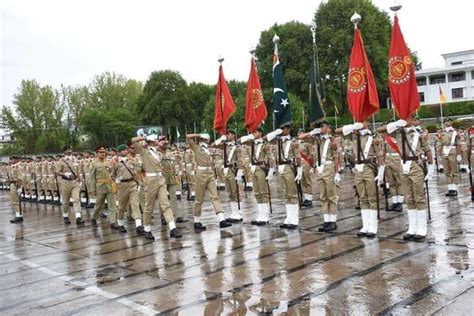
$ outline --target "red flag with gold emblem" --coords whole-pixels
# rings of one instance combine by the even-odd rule
[[[215,101],[215,109],[214,122],[213,129],[223,135],[226,133],[226,127],[228,119],[230,118],[235,111],[235,105],[233,100],[229,89],[223,74],[223,68],[220,64],[219,71],[219,77],[218,82],[216,86]]]
[[[374,77],[365,50],[360,30],[356,27],[354,35],[354,40],[350,58],[348,79],[347,98],[349,109],[353,116],[356,122],[362,122],[379,110],[379,100]]]
[[[263,96],[263,94],[257,71],[256,63],[254,57],[251,60],[251,66],[249,78],[247,86],[246,95],[246,101],[245,124],[247,129],[249,133],[252,133],[263,123],[267,116],[267,111]]]
[[[399,117],[405,120],[420,107],[420,105],[414,66],[410,53],[407,47],[398,23],[398,17],[395,16],[391,37],[391,43],[389,51],[389,80],[388,84],[392,101]]]

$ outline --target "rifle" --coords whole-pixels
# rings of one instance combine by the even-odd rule
[[[389,208],[389,201],[388,203],[389,195],[389,185],[386,181],[386,178],[384,174],[384,181],[382,185],[383,185],[383,194],[385,198],[385,210],[387,211]]]
[[[272,206],[271,198],[271,194],[270,189],[269,182],[266,178],[267,190],[268,197],[269,203],[270,213],[273,213]],[[252,142],[251,147],[251,164],[254,165],[258,165],[256,160],[254,160],[255,156],[254,149],[254,142]],[[266,162],[265,165],[265,176],[268,176],[268,173],[271,172],[270,167],[268,162]]]
[[[437,153],[437,140],[435,140],[434,146],[435,158],[436,172],[439,173],[439,165]]]
[[[427,198],[428,216],[429,220],[431,220],[431,213],[430,204],[429,189],[428,180],[426,180],[424,181],[425,185],[425,189]],[[425,177],[426,177],[428,171],[426,163],[426,160],[423,160],[423,169]]]
[[[379,186],[378,181],[374,181],[375,183],[376,194],[377,212],[377,219],[380,219],[380,203],[379,190]],[[375,176],[377,176],[377,168],[374,168]],[[388,204],[388,201],[387,202]]]
[[[39,195],[37,183],[36,174],[34,174],[34,182],[36,197],[36,202],[40,201],[39,200]]]
[[[55,204],[60,204],[61,202],[60,190],[59,186],[58,181],[57,173],[55,173],[55,181],[57,193],[58,199],[58,203]]]
[[[474,135],[474,128],[470,128],[469,131],[469,141],[468,161],[469,175],[470,185],[471,197],[471,201],[474,201],[474,187],[472,173],[471,161],[472,157],[472,142]]]

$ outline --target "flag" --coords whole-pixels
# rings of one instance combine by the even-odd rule
[[[275,47],[275,52],[273,58],[273,96],[272,100],[273,104],[273,108],[275,116],[275,123],[278,128],[280,128],[292,122],[292,117],[291,108],[287,91],[283,76],[282,67],[281,63],[280,63],[277,49]]]
[[[395,15],[394,24],[392,29],[391,42],[389,52],[389,80],[388,84],[392,101],[395,109],[399,117],[405,120],[420,107],[420,104],[414,66],[410,53],[407,47],[398,23],[398,17]]]
[[[235,111],[235,105],[224,77],[222,65],[219,65],[219,77],[218,82],[216,86],[215,101],[215,106],[214,123],[213,128],[223,136],[226,132],[226,127],[228,119],[230,118]]]
[[[441,88],[441,86],[439,86],[439,95],[440,103],[446,103],[447,99],[447,98],[444,94]]]
[[[379,109],[379,100],[375,82],[371,67],[366,54],[360,30],[356,27],[355,31],[353,45],[350,58],[348,79],[347,96],[347,100],[350,112],[351,112],[356,122],[362,122],[368,118]]]
[[[257,70],[257,66],[254,57],[251,60],[251,66],[249,78],[247,86],[246,95],[246,101],[245,124],[247,129],[249,133],[252,133],[263,123],[267,116],[267,110],[265,104]]]
[[[322,99],[323,93],[322,84],[318,65],[315,57],[316,51],[313,55],[311,71],[310,70],[311,75],[310,94],[310,109],[309,120],[310,124],[314,124],[322,120],[325,116],[323,108],[323,103]]]

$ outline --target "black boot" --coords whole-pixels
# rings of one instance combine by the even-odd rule
[[[19,223],[23,222],[23,217],[15,217],[14,219],[10,220],[10,223]]]
[[[403,204],[401,203],[396,203],[394,208],[393,211],[396,212],[402,212],[403,210]]]
[[[98,227],[98,224],[96,219],[92,218],[91,221],[91,226],[94,227]]]
[[[64,224],[71,224],[71,222],[69,218],[70,217],[63,217]]]
[[[117,229],[118,230],[120,226],[116,223],[112,223],[110,226],[111,229]]]
[[[184,223],[189,222],[189,220],[183,217],[177,217],[176,219],[176,223]]]
[[[127,229],[123,226],[119,226],[118,228],[119,232],[124,233],[128,232],[127,231]]]
[[[182,238],[182,236],[176,228],[175,228],[171,230],[170,231],[170,237],[173,238]]]
[[[201,232],[206,230],[207,229],[206,226],[202,225],[202,223],[194,223],[194,228],[196,232]]]
[[[425,237],[426,236],[418,235],[414,235],[413,237],[413,241],[419,242],[424,241]]]
[[[411,234],[404,234],[403,239],[403,240],[412,241],[415,235]]]
[[[76,218],[76,225],[79,226],[83,226],[85,224],[81,217],[77,217],[79,218]]]
[[[140,236],[144,234],[144,230],[143,226],[137,226],[136,229],[136,234]]]
[[[233,224],[227,221],[228,220],[224,220],[219,222],[219,227],[222,228],[231,227],[232,225]]]
[[[326,231],[329,224],[329,222],[324,222],[324,224],[318,228],[319,233],[320,232],[324,232]]]
[[[337,225],[336,222],[329,222],[328,227],[327,225],[326,232],[328,232],[333,231],[337,229]]]
[[[145,232],[144,235],[145,238],[151,240],[155,240],[155,238],[151,232],[151,231],[149,232]]]

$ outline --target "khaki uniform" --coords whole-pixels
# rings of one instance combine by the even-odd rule
[[[315,170],[317,184],[320,194],[321,208],[324,215],[325,213],[325,222],[334,222],[336,221],[338,197],[336,189],[336,185],[334,180],[336,172],[335,167],[336,160],[339,160],[339,149],[334,138],[329,135],[321,135],[321,139],[316,142],[315,156],[316,160],[316,172]]]
[[[43,188],[42,181],[42,161],[34,161],[33,164],[33,178],[36,197],[37,200],[39,201],[41,198]]]
[[[310,162],[314,162],[313,144],[305,141],[300,141],[300,152],[302,159],[303,174],[301,182],[302,188],[304,195],[304,199],[312,202],[313,198],[312,195],[313,193],[311,176],[311,172],[310,172],[313,167]],[[307,159],[303,158],[306,157]],[[309,162],[307,160],[308,158]]]
[[[117,216],[117,222],[119,226],[123,226],[124,214],[128,205],[131,209],[131,214],[134,220],[140,219],[137,226],[141,226],[141,214],[139,205],[138,182],[136,174],[134,170],[133,162],[128,159],[128,157],[121,157],[113,164],[112,175],[115,179],[117,186],[117,197],[119,206]]]
[[[186,180],[188,184],[190,192],[190,197],[194,197],[195,195],[195,182],[196,166],[193,152],[191,149],[187,149],[184,154],[184,162],[185,168],[184,168],[186,175]]]
[[[242,165],[243,173],[245,178],[246,184],[247,189],[253,189],[253,184],[252,180],[253,178],[251,168],[251,150],[249,146],[245,145],[243,145],[241,150],[242,156]]]
[[[59,162],[57,171],[62,173],[71,174],[71,179],[66,179],[64,176],[61,180],[62,185],[61,188],[61,197],[62,201],[61,206],[61,210],[64,217],[69,217],[69,202],[71,198],[76,219],[81,217],[80,194],[81,183],[80,180],[82,179],[81,174],[81,170],[79,162],[77,160],[73,159],[62,158]]]
[[[460,152],[462,160],[460,164],[460,168],[462,171],[466,171],[468,166],[468,158],[469,152],[468,143],[468,139],[465,133],[461,131],[460,133],[459,131],[459,138]]]
[[[105,200],[107,200],[107,205],[109,213],[109,220],[111,224],[116,223],[116,184],[112,177],[112,165],[111,161],[107,160],[102,161],[97,158],[91,165],[89,186],[92,194],[94,191],[96,195],[96,201],[93,213],[93,219],[97,220],[103,211]]]
[[[270,214],[269,199],[268,193],[269,185],[266,178],[269,172],[273,173],[272,166],[273,168],[272,150],[270,144],[264,142],[263,139],[256,139],[250,147],[251,148],[250,152],[251,164],[250,168],[252,176],[253,189],[257,203],[257,216],[255,220],[250,223],[259,225],[268,223]]]
[[[459,175],[457,157],[459,145],[459,136],[456,131],[452,128],[448,128],[442,133],[440,141],[442,148],[442,160],[444,172],[449,181],[450,186],[450,190],[458,190],[456,189],[452,188],[452,184],[456,186],[459,182]]]
[[[173,222],[174,218],[172,210],[168,199],[168,195],[165,177],[162,175],[161,160],[163,159],[163,155],[159,152],[149,148],[145,148],[139,141],[134,143],[137,152],[140,156],[142,160],[142,166],[145,173],[144,185],[145,205],[143,216],[143,223],[145,227],[145,231],[149,232],[151,228],[153,211],[156,200],[158,200],[163,215],[167,223]]]
[[[401,178],[401,158],[399,153],[395,150],[385,141],[384,147],[385,149],[385,171],[386,183],[388,183],[389,194],[392,199],[392,204],[403,203],[403,198]],[[392,137],[391,135],[386,135],[384,140],[387,140],[389,136],[393,142],[398,146],[399,145],[397,139]]]
[[[15,211],[15,217],[22,217],[23,215],[21,211],[20,204],[20,195],[18,192],[22,185],[22,172],[21,167],[22,169],[21,163],[14,163],[16,164],[11,164],[7,166],[6,171],[6,178],[10,184],[10,193],[11,203]]]
[[[193,151],[197,167],[196,176],[196,190],[195,201],[193,211],[195,217],[201,217],[202,205],[205,193],[208,192],[212,204],[213,204],[216,214],[223,212],[219,197],[217,191],[216,183],[213,170],[213,164],[210,153],[208,149],[196,144],[194,140],[190,139],[189,142],[190,147]]]
[[[179,183],[177,179],[175,168],[177,164],[177,161],[174,153],[170,150],[166,150],[166,152],[162,152],[162,158],[161,163],[163,175],[165,178],[167,191],[168,191],[170,205],[173,212],[178,218],[183,216],[182,212],[178,213],[178,209],[176,193]],[[160,204],[161,213],[163,211]]]

